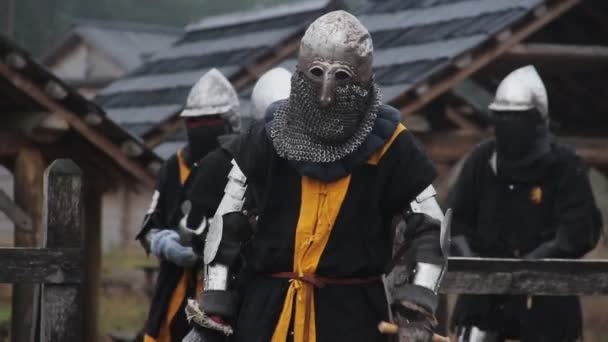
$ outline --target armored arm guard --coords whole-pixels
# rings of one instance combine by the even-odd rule
[[[201,226],[198,231],[203,231],[206,236],[203,249],[204,263],[203,269],[204,289],[198,301],[192,300],[188,303],[186,310],[189,320],[200,327],[219,331],[227,335],[231,335],[232,329],[228,322],[235,317],[237,312],[238,297],[231,284],[234,277],[234,268],[239,258],[242,243],[250,237],[251,229],[247,217],[241,212],[245,200],[246,184],[246,177],[233,159],[231,168],[223,196],[212,220],[202,220],[205,226]]]
[[[160,196],[160,191],[156,188],[152,197],[151,202],[142,222],[141,228],[136,237],[136,238],[140,243],[147,253],[150,253],[150,249],[152,238],[162,227],[159,224],[157,216],[159,216],[159,211],[158,204]]]
[[[442,240],[449,237],[449,232],[442,231],[442,223],[444,220],[444,216],[436,200],[436,192],[432,185],[428,187],[410,203],[411,211],[404,214],[404,219],[408,230],[407,235],[411,235],[414,260],[416,263],[412,284],[418,286],[428,289],[436,293],[438,289],[447,265],[447,250],[444,254],[442,244],[447,243]]]
[[[411,202],[403,217],[405,225],[401,224],[397,229],[397,233],[395,238],[393,262],[391,266],[392,272],[386,279],[387,291],[390,305],[389,318],[401,327],[399,334],[408,341],[427,341],[432,335],[432,331],[436,323],[434,315],[437,305],[437,293],[444,273],[447,267],[447,253],[449,246],[449,225],[452,211],[448,211],[445,219],[435,198],[436,193],[431,185]]]

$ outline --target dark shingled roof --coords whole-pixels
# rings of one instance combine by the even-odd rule
[[[382,87],[384,102],[394,101],[397,97],[428,78],[452,65],[463,55],[484,43],[494,35],[521,19],[544,1],[542,0],[375,0],[366,3],[354,12],[371,34],[374,45],[375,80]],[[282,64],[292,71],[296,64],[295,55]]]
[[[60,117],[69,123],[72,129],[61,140],[53,143],[65,143],[69,148],[64,147],[61,152],[70,153],[86,145],[97,149],[86,149],[93,152],[88,158],[104,161],[106,157],[135,178],[149,185],[153,185],[153,175],[161,165],[161,160],[154,152],[147,148],[139,138],[130,134],[110,119],[100,107],[88,100],[33,59],[28,52],[22,49],[9,39],[0,34],[0,64],[3,70],[0,74],[0,112],[8,123],[11,115],[26,115],[33,112],[45,112],[59,107],[63,113]],[[50,99],[56,107],[51,107],[31,94]]]
[[[107,110],[111,118],[117,121],[134,134],[141,135],[160,122],[169,118],[180,110],[192,86],[205,72],[214,67],[218,69],[231,80],[244,66],[270,51],[275,46],[291,37],[304,28],[306,24],[327,11],[328,6],[333,6],[334,0],[309,0],[268,9],[237,13],[207,18],[186,27],[186,33],[170,48],[156,53],[143,65],[124,78],[115,82],[101,92],[95,100]],[[182,145],[181,134],[156,150],[162,155],[166,156]],[[248,101],[244,100],[241,104],[242,113],[249,113]]]
[[[172,48],[153,57],[151,61],[136,70],[128,77],[112,85],[104,91],[97,101],[109,111],[110,116],[135,133],[141,134],[158,122],[177,112],[183,103],[192,84],[209,68],[217,67],[228,76],[234,75],[243,65],[268,51],[273,45],[322,13],[327,2],[308,1],[302,4],[285,6],[278,10],[267,10],[252,14],[238,14],[206,19],[188,28],[188,32]],[[374,58],[376,81],[380,84],[385,102],[393,102],[401,95],[453,65],[470,51],[481,46],[502,30],[515,24],[544,2],[544,0],[378,0],[367,2],[354,12],[371,33],[374,43],[375,54]],[[293,72],[296,62],[295,54],[280,64]],[[244,114],[248,112],[248,102],[243,100]],[[161,147],[162,151],[170,151],[175,145]],[[241,93],[242,99],[249,93],[245,88]]]
[[[182,34],[181,30],[166,26],[85,19],[76,21],[72,28],[51,48],[47,52],[42,58],[43,63],[47,65],[54,59],[59,57],[65,47],[69,46],[70,42],[76,37],[98,49],[109,57],[116,63],[128,71],[140,66],[148,55],[169,46]]]

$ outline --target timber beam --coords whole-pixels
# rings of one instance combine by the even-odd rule
[[[120,146],[116,145],[100,132],[89,125],[84,119],[54,98],[65,98],[67,95],[66,90],[56,83],[50,82],[44,90],[33,82],[21,75],[18,71],[14,70],[6,64],[0,62],[0,75],[9,81],[18,89],[38,103],[51,113],[54,113],[66,121],[70,126],[94,145],[108,155],[122,168],[131,174],[137,179],[150,186],[154,185],[155,179],[151,172],[130,158],[122,151]]]
[[[13,202],[6,192],[0,189],[0,211],[4,213],[15,225],[15,226],[27,231],[31,231],[34,229],[33,225],[33,221],[29,214],[26,213],[23,209]]]
[[[82,274],[84,273],[81,263],[83,253],[81,248],[0,248],[0,259],[4,261],[0,265],[0,282],[5,283],[16,283],[35,284],[39,283],[66,284],[66,283],[77,284],[81,283]]]
[[[511,68],[516,65],[533,64],[541,68],[545,71],[553,71],[561,73],[565,71],[572,72],[590,70],[596,70],[599,68],[604,68],[608,66],[608,46],[574,45],[553,44],[539,43],[517,44],[497,60],[497,67],[504,68]]]
[[[516,27],[506,29],[496,34],[485,44],[455,59],[452,65],[436,76],[434,82],[428,81],[418,83],[390,102],[399,109],[403,117],[410,115],[418,111],[427,104],[451,89],[457,84],[491,63],[525,39],[568,11],[580,2],[580,0],[561,0],[542,4],[534,10],[532,18],[526,20]]]
[[[484,133],[460,132],[451,132],[443,133],[420,133],[416,134],[417,138],[421,140],[434,161],[449,163],[456,162],[473,149],[481,141],[492,136],[489,132]],[[608,146],[608,138],[593,138],[569,136],[567,137],[558,137],[558,141],[575,147],[577,154],[589,165],[604,170],[608,169],[608,155],[606,152],[606,146]]]
[[[475,258],[450,258],[448,262],[449,267],[440,289],[440,293],[459,294],[497,294],[520,295],[549,295],[556,296],[579,295],[608,295],[608,260],[541,259],[537,260],[505,259]]]

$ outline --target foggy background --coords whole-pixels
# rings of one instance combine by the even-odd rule
[[[296,0],[147,0],[1,0],[0,5],[0,30],[36,56],[40,55],[72,25],[80,20],[95,19],[131,22],[172,26],[181,30],[188,23],[199,20],[206,16],[210,16],[244,10],[261,9],[291,2],[298,2]],[[355,8],[364,0],[343,0],[351,8]]]

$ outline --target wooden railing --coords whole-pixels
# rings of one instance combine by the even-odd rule
[[[33,329],[36,341],[53,342],[77,342],[84,341],[82,293],[81,289],[83,253],[82,171],[70,160],[63,159],[54,161],[46,170],[44,176],[44,187],[43,220],[41,229],[43,248],[0,248],[0,282],[40,284],[36,303],[33,309],[34,324]]]
[[[440,288],[439,292],[443,294],[470,294],[543,295],[559,296],[576,295],[608,295],[608,260],[596,259],[575,260],[571,259],[546,259],[534,260],[483,258],[464,258],[457,257],[449,259],[447,272]],[[447,319],[448,315],[445,296],[441,296],[440,305],[437,312],[439,323],[438,332],[446,334],[448,325]]]
[[[455,294],[515,294],[538,295],[608,295],[608,260],[594,259],[577,260],[569,259],[548,259],[532,260],[510,259],[466,258],[449,258],[448,271],[440,289],[440,293]]]

